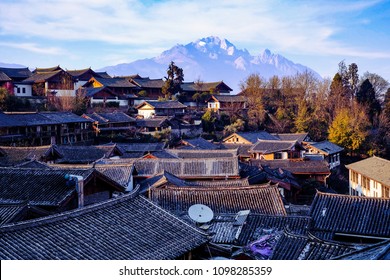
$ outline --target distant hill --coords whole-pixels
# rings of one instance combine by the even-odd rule
[[[26,66],[18,64],[12,64],[0,62],[0,67],[7,68],[26,68]]]
[[[167,67],[171,61],[183,69],[185,81],[194,81],[198,79],[205,82],[223,81],[234,90],[232,94],[239,93],[239,83],[245,80],[251,73],[257,73],[267,79],[273,75],[277,75],[281,77],[293,75],[307,71],[312,72],[317,78],[322,79],[318,73],[311,69],[301,64],[295,63],[280,55],[272,53],[270,50],[266,49],[258,55],[252,56],[246,49],[240,50],[227,40],[214,36],[200,39],[184,45],[179,44],[153,58],[137,60],[133,62],[109,66],[96,70],[99,71],[106,71],[111,75],[118,76],[138,74],[152,78],[163,78],[166,74]]]

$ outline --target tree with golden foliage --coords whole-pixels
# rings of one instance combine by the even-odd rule
[[[362,146],[369,134],[369,121],[365,112],[357,103],[353,108],[343,108],[338,111],[334,119],[329,128],[329,133],[328,140],[334,143],[343,147],[352,153],[358,151]]]

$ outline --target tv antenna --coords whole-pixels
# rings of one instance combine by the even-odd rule
[[[201,204],[195,204],[191,206],[190,206],[188,210],[188,214],[191,219],[197,223],[206,223],[212,220],[214,216],[212,209],[211,210],[208,206]]]

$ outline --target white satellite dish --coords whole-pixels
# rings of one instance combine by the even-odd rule
[[[212,209],[211,210],[208,206],[201,204],[193,204],[188,210],[188,214],[191,219],[198,223],[206,223],[212,220],[214,216]]]

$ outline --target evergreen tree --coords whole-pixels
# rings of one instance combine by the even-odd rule
[[[215,129],[215,124],[216,118],[213,113],[212,110],[207,110],[202,117],[202,122],[203,130],[206,132],[213,132]]]
[[[167,75],[165,78],[164,76],[165,80],[164,84],[162,88],[162,93],[164,94],[165,100],[169,100],[174,95],[181,92],[182,90],[181,86],[184,80],[184,78],[183,69],[175,65],[175,64],[172,60],[168,67],[167,71]]]
[[[390,160],[390,89],[389,87],[385,94],[382,113],[380,114],[379,121],[379,127],[377,137],[375,142],[377,149],[381,156],[385,158]]]
[[[358,72],[358,68],[357,64],[353,63],[351,63],[348,68],[348,72],[349,86],[351,91],[351,95],[354,96],[355,96],[358,89],[359,77]]]
[[[373,87],[375,92],[376,99],[381,103],[383,102],[385,97],[386,91],[389,88],[390,84],[389,82],[379,75],[374,73],[367,72],[366,71],[360,79],[360,84],[361,84],[367,79],[369,80]]]
[[[343,81],[341,75],[337,72],[334,77],[330,86],[330,89],[328,103],[328,111],[332,120],[333,119],[335,118],[336,112],[344,108],[348,107],[349,102],[343,85]]]
[[[377,127],[377,119],[379,115],[380,111],[380,104],[376,97],[375,91],[372,85],[368,79],[366,79],[362,84],[356,94],[356,98],[357,102],[363,106],[369,118],[370,122],[373,126]]]

